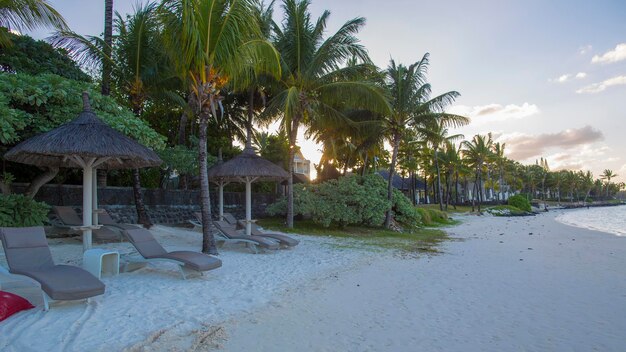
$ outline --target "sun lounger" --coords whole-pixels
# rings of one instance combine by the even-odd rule
[[[85,299],[103,294],[105,290],[105,285],[90,273],[78,267],[66,265],[55,265],[50,252],[43,227],[28,227],[24,228],[0,228],[0,237],[2,241],[10,273],[30,277],[39,283],[44,293],[44,309],[49,310],[49,300],[76,300]]]
[[[251,235],[257,237],[263,237],[273,239],[279,242],[279,245],[286,248],[293,247],[299,244],[299,241],[288,236],[280,234],[268,232],[264,232],[260,230],[259,226],[254,223],[251,223]],[[246,225],[244,220],[237,220],[232,214],[228,213],[224,213],[223,217],[225,221],[231,225],[237,226],[242,229],[245,229]]]
[[[142,228],[143,227],[137,224],[124,224],[116,222],[105,209],[100,209],[98,217],[98,220],[100,224],[125,230]]]
[[[83,225],[83,221],[72,207],[68,206],[53,206],[53,211],[61,223],[54,223],[55,226],[74,230]],[[103,242],[120,242],[122,238],[121,230],[115,230],[108,226],[104,226],[100,228],[92,230],[94,241]]]
[[[223,221],[212,221],[217,230],[216,235],[220,237],[222,241],[230,243],[245,243],[254,253],[258,253],[258,248],[275,250],[279,248],[279,243],[275,240],[267,238],[246,235],[240,232],[233,226]]]
[[[168,261],[177,263],[184,280],[191,273],[198,273],[202,275],[204,271],[212,270],[221,267],[222,263],[219,259],[206,254],[189,251],[176,251],[168,252],[159,244],[151,233],[147,230],[142,228],[134,229],[124,230],[124,234],[137,250],[142,257],[147,261]]]

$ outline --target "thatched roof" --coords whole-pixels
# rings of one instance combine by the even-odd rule
[[[255,154],[251,147],[246,147],[241,154],[223,163],[217,164],[208,170],[208,174],[209,180],[214,181],[222,180],[225,181],[240,181],[247,177],[253,177],[260,181],[277,181],[285,179],[289,177],[289,173],[279,166]]]
[[[50,131],[33,137],[17,145],[3,156],[7,160],[27,164],[49,167],[79,167],[78,163],[73,160],[74,156],[85,158],[109,158],[97,167],[103,169],[140,168],[160,165],[162,161],[155,152],[110,127],[101,121],[91,109],[87,94],[83,92],[84,109],[77,118]]]

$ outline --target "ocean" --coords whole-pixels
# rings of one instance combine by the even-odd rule
[[[606,232],[620,236],[626,236],[626,206],[622,206],[600,207],[592,207],[588,209],[569,210],[558,216],[556,220],[562,223],[573,226]]]

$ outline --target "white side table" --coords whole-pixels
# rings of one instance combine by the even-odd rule
[[[104,275],[119,275],[119,252],[112,250],[107,250],[98,248],[85,251],[83,255],[83,268],[99,279]]]

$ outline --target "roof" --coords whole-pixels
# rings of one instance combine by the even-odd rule
[[[77,118],[50,131],[40,134],[22,142],[7,152],[3,157],[7,160],[27,164],[48,167],[81,167],[73,157],[88,158],[93,158],[102,160],[98,167],[102,169],[139,168],[159,165],[162,161],[155,152],[123,134],[115,130],[100,120],[91,109],[87,93],[83,93],[84,110],[79,114]]]
[[[246,147],[242,153],[235,157],[223,163],[218,164],[212,167],[208,171],[208,176],[210,181],[225,180],[233,180],[237,181],[242,180],[246,177],[253,177],[262,180],[270,181],[275,180],[282,180],[289,177],[289,173],[279,166],[255,154],[252,148]]]
[[[402,177],[395,172],[393,176],[392,183],[393,187],[400,190],[410,190],[411,186],[411,179],[407,177],[407,178]],[[377,173],[387,181],[389,177],[389,170],[382,170]],[[424,183],[422,179],[416,178],[416,189],[420,189],[424,187]]]

